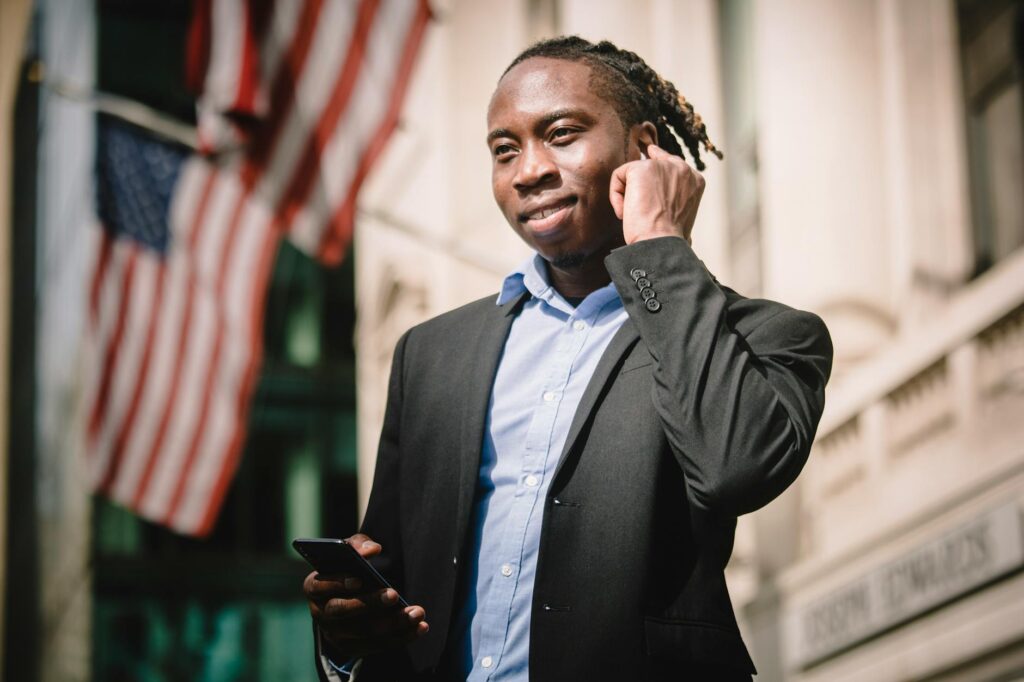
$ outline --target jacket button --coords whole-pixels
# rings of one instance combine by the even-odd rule
[[[635,280],[642,277],[646,277],[647,272],[639,268],[635,268],[630,271],[630,276]]]
[[[656,295],[652,288],[646,287],[648,288],[642,288],[640,292],[641,296],[644,301],[655,298]]]
[[[650,298],[645,301],[645,306],[650,312],[654,313],[660,310],[661,306],[660,302],[655,298]]]
[[[651,281],[645,277],[641,276],[636,280],[637,288],[642,289],[647,288],[651,286]]]

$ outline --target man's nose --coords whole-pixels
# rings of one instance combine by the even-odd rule
[[[528,144],[521,150],[517,172],[514,179],[514,187],[520,192],[525,191],[548,182],[557,176],[557,169],[547,148],[541,144]]]

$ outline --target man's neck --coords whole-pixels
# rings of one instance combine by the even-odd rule
[[[574,298],[582,299],[594,291],[603,287],[609,283],[611,279],[603,262],[603,258],[593,262],[586,262],[571,268],[560,268],[549,262],[545,263],[547,269],[549,281],[562,297],[567,299]]]

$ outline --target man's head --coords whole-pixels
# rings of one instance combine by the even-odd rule
[[[590,87],[602,98],[612,102],[624,126],[628,127],[646,120],[654,123],[658,133],[660,146],[676,156],[685,156],[675,136],[680,137],[689,151],[697,170],[705,170],[700,154],[700,146],[720,159],[724,156],[708,138],[705,126],[701,118],[671,82],[662,78],[637,54],[617,47],[609,41],[593,43],[577,36],[563,36],[538,42],[521,52],[506,69],[505,74],[524,61],[537,56],[576,62],[583,62],[592,67]]]
[[[722,156],[708,140],[702,122],[676,90],[633,53],[619,49],[607,42],[592,44],[575,36],[539,42],[519,55],[505,71],[493,95],[488,112],[488,142],[492,157],[492,186],[497,203],[515,231],[557,269],[588,268],[603,270],[603,258],[611,249],[623,244],[622,227],[608,199],[611,174],[619,165],[638,159],[648,144],[656,144],[682,157],[682,150],[673,133],[682,138],[698,168],[703,168],[698,146]]]

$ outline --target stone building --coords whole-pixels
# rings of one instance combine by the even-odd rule
[[[834,334],[837,362],[815,448],[798,484],[766,508],[741,520],[729,575],[733,599],[763,680],[1024,680],[1024,259],[1024,174],[1022,170],[1024,10],[1019,2],[956,0],[643,0],[627,3],[578,0],[452,1],[435,3],[438,15],[410,94],[402,127],[366,194],[356,250],[360,486],[364,499],[370,482],[391,349],[400,333],[413,323],[490,292],[526,253],[492,204],[484,136],[486,103],[500,73],[519,50],[536,38],[563,33],[610,39],[641,54],[695,104],[727,158],[706,171],[708,184],[695,231],[695,249],[720,279],[747,295],[761,295],[818,312]]]

